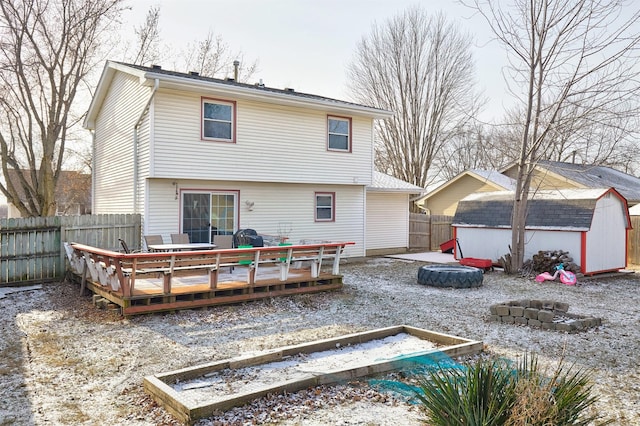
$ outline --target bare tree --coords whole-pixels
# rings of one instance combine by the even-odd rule
[[[360,42],[352,62],[349,67],[349,88],[353,98],[360,102],[380,108],[395,111],[395,117],[377,123],[376,164],[379,170],[424,188],[429,182],[429,171],[436,156],[453,138],[465,132],[466,127],[477,112],[480,104],[480,96],[474,92],[474,63],[470,48],[472,40],[453,24],[448,22],[442,14],[431,17],[418,8],[411,8],[381,25],[374,25],[371,33]]]
[[[160,6],[151,6],[148,10],[144,24],[134,29],[137,39],[137,51],[131,62],[137,65],[154,64],[160,62],[161,56],[159,47],[160,41],[159,23],[160,15]]]
[[[570,146],[568,135],[584,130],[585,153],[599,149],[610,150],[606,147],[593,147],[603,139],[593,135],[593,129],[617,129],[620,142],[633,130],[624,126],[625,121],[637,118],[638,66],[637,50],[640,40],[634,28],[640,17],[640,10],[632,10],[628,16],[624,0],[577,0],[566,2],[554,0],[513,0],[509,3],[484,0],[474,0],[469,4],[485,18],[498,41],[505,46],[509,56],[505,77],[511,92],[518,101],[520,114],[516,185],[512,221],[511,266],[513,271],[521,269],[524,257],[525,229],[528,200],[535,188],[531,187],[532,174],[537,162],[554,152],[561,159],[578,149]]]
[[[185,71],[193,71],[197,72],[201,75],[211,77],[225,77],[234,78],[241,82],[245,82],[249,80],[257,70],[258,62],[254,61],[248,64],[244,64],[244,54],[241,52],[232,52],[230,47],[220,35],[216,35],[210,30],[205,39],[189,44],[186,49],[182,51],[181,57],[183,62],[182,67]],[[237,61],[238,65],[237,74],[233,63]]]
[[[247,82],[257,70],[258,64],[257,59],[246,64],[243,52],[233,52],[221,35],[216,35],[213,31],[209,31],[203,40],[195,40],[180,50],[170,46],[166,47],[165,51],[178,52],[170,55],[162,55],[159,49],[161,28],[160,23],[160,6],[152,6],[148,11],[143,25],[134,28],[137,41],[136,55],[130,56],[125,55],[125,60],[138,65],[149,65],[153,63],[160,63],[170,56],[174,57],[173,69],[196,72],[203,76],[221,78],[232,77],[241,82]],[[233,63],[237,62],[237,68]]]
[[[69,129],[81,119],[72,115],[72,105],[80,87],[88,73],[95,65],[97,49],[111,24],[121,15],[121,0],[3,0],[0,4],[0,146],[5,183],[0,185],[0,190],[23,216],[46,216],[56,214],[55,188],[61,171]]]
[[[467,170],[478,169],[497,170],[510,163],[508,155],[508,144],[504,142],[502,135],[493,128],[476,123],[457,135],[453,136],[437,155],[433,163],[433,169],[437,171],[438,180],[449,180]]]

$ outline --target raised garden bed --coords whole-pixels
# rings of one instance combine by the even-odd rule
[[[283,347],[253,355],[234,358],[145,377],[144,388],[157,402],[183,422],[190,423],[219,411],[223,411],[271,393],[288,393],[315,386],[345,381],[405,368],[428,354],[440,352],[452,357],[481,352],[484,343],[403,325],[401,325],[291,346]],[[373,354],[367,352],[375,349],[380,351]],[[396,349],[389,349],[394,344]]]

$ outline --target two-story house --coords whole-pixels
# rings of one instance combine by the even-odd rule
[[[182,232],[189,234],[192,242],[209,242],[214,234],[229,234],[246,227],[268,235],[288,234],[290,240],[354,241],[346,255],[361,256],[371,252],[404,250],[408,247],[409,194],[421,193],[422,189],[401,181],[381,178],[373,169],[373,147],[374,120],[392,117],[392,112],[353,103],[297,92],[292,89],[273,89],[260,84],[254,85],[164,70],[157,66],[145,67],[108,61],[104,69],[84,124],[94,134],[93,213],[139,213],[143,215],[143,234],[162,234],[166,241],[171,233]]]

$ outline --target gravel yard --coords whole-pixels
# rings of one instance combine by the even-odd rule
[[[232,357],[251,352],[394,325],[404,324],[483,341],[488,352],[514,358],[527,351],[536,352],[543,363],[552,363],[564,356],[568,362],[593,370],[599,411],[620,425],[640,424],[640,370],[638,363],[640,348],[640,273],[577,280],[577,286],[507,276],[498,271],[485,274],[483,287],[468,289],[435,288],[418,285],[415,278],[422,262],[373,257],[363,262],[350,262],[341,267],[345,285],[342,291],[280,298],[243,304],[122,319],[116,312],[96,309],[88,297],[79,297],[77,284],[45,284],[42,289],[8,294],[0,300],[0,425],[66,425],[173,425],[178,423],[143,392],[142,379],[147,375]],[[375,391],[363,383],[352,383],[260,399],[250,405],[199,421],[198,425],[260,424],[301,425],[420,425],[421,413],[417,408]],[[603,318],[602,327],[571,334],[487,321],[491,304],[519,299],[546,299],[569,303],[569,313]]]

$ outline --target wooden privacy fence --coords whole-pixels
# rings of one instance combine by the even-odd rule
[[[628,264],[635,265],[640,265],[640,216],[630,216],[632,229],[628,232],[627,241],[627,250],[628,248],[627,260]]]
[[[65,252],[62,242],[71,241],[117,251],[119,247],[119,238],[125,240],[131,249],[139,249],[141,238],[141,215],[123,214],[117,215],[96,215],[43,217],[0,219],[0,286],[24,285],[61,280],[65,274]]]
[[[410,249],[439,250],[439,245],[444,242],[450,240],[453,236],[451,225],[453,218],[452,216],[436,215],[429,215],[418,213],[410,213],[409,240],[409,245]]]

